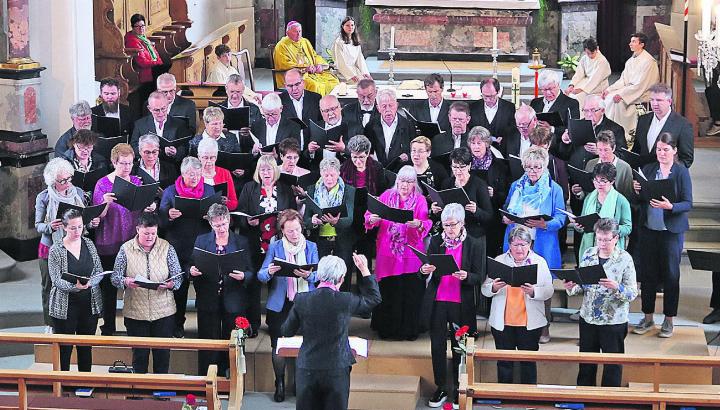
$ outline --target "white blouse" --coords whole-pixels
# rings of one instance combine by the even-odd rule
[[[344,43],[340,35],[335,41],[333,45],[333,55],[336,66],[339,72],[346,81],[351,82],[351,78],[356,76],[361,77],[364,75],[369,75],[369,71],[366,64],[360,45],[356,46],[351,43],[349,44]]]

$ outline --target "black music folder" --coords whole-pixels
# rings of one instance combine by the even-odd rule
[[[185,274],[181,272],[177,275],[171,276],[161,282],[151,281],[143,276],[135,276],[134,281],[139,287],[152,290],[157,290],[161,284],[166,283],[179,277],[181,277]]]
[[[448,204],[453,203],[457,203],[464,206],[471,202],[464,189],[459,187],[442,190],[438,191],[428,184],[422,183],[422,184],[427,191],[431,199],[431,201],[437,203],[438,207],[443,207]]]
[[[276,211],[270,212],[253,215],[238,211],[232,211],[234,212],[230,212],[230,215],[245,217],[251,220],[256,219],[261,220],[274,216],[275,216],[279,213]]]
[[[69,204],[64,202],[59,202],[56,217],[56,219],[62,219],[63,214],[70,209],[75,209],[79,211],[82,216],[83,224],[85,225],[89,224],[91,220],[97,218],[104,211],[106,204],[102,203],[97,205],[86,207],[82,207],[74,205]]]
[[[431,139],[435,136],[445,132],[440,129],[440,128],[438,123],[433,122],[421,121],[415,121],[415,127],[417,132],[419,136],[424,136]]]
[[[583,147],[587,143],[596,143],[596,136],[591,121],[583,119],[569,119],[568,132],[572,142],[576,149]]]
[[[562,119],[561,115],[556,111],[551,112],[539,113],[535,114],[538,121],[543,121],[547,122],[550,126],[557,127],[566,126]]]
[[[119,136],[122,134],[120,118],[116,117],[100,116],[93,114],[94,124],[93,130],[107,138],[110,138]]]
[[[584,192],[589,193],[596,189],[593,182],[593,173],[577,168],[572,165],[568,164],[567,166],[570,178],[572,184],[579,184]]]
[[[202,272],[205,277],[209,279],[214,283],[218,283],[222,276],[231,273],[235,270],[245,271],[248,268],[244,266],[244,249],[224,254],[219,254],[195,247],[193,250],[193,258],[194,264],[198,270]]]
[[[94,151],[100,155],[104,158],[109,160],[111,151],[115,146],[121,143],[127,143],[128,139],[127,135],[118,135],[120,136],[106,137],[98,137],[96,141]]]
[[[579,285],[589,285],[598,284],[601,279],[607,278],[603,267],[599,264],[572,269],[554,269],[550,271],[557,276],[557,277],[566,281],[571,281]]]
[[[256,157],[251,153],[241,153],[218,151],[218,157],[217,155],[216,165],[231,171],[238,169],[242,169],[246,171],[252,170],[255,165],[254,158]]]
[[[188,143],[194,136],[191,135],[171,140],[169,140],[163,136],[159,136],[159,139],[161,147],[161,151],[164,151],[165,148],[172,146],[176,148]]]
[[[406,246],[420,259],[423,264],[433,265],[437,268],[432,274],[440,276],[450,275],[460,270],[453,256],[448,254],[427,254],[409,245]]]
[[[73,175],[72,180],[72,184],[77,187],[81,188],[85,192],[93,192],[97,182],[109,172],[107,169],[96,169],[88,172],[83,172],[76,170]]]
[[[203,218],[205,217],[210,206],[216,203],[221,203],[220,193],[216,192],[215,194],[205,198],[199,199],[191,198],[187,198],[175,195],[174,208],[178,210],[182,213],[182,217],[189,218]]]
[[[228,184],[227,182],[223,182],[214,185],[213,188],[216,193],[220,193],[221,196],[227,197],[228,195]]]
[[[313,173],[309,173],[301,176],[297,176],[283,172],[280,174],[279,181],[284,183],[290,186],[298,186],[304,189],[309,186],[314,184],[317,180],[317,177]]]
[[[714,272],[720,272],[720,253],[714,252],[703,251],[695,250],[687,250],[688,256],[692,269],[697,270],[702,270]]]
[[[509,154],[507,159],[508,167],[510,171],[511,177],[513,181],[517,180],[524,175],[525,170],[524,169],[521,158],[513,154]]]
[[[618,156],[623,160],[629,164],[632,169],[639,169],[643,165],[642,163],[641,156],[638,154],[625,148],[620,148],[617,152]]]
[[[379,216],[383,219],[393,222],[400,223],[405,223],[414,220],[414,214],[413,210],[405,210],[391,207],[382,203],[377,197],[368,194],[368,211]]]
[[[261,152],[266,154],[271,153],[272,153],[279,144],[280,143],[273,143],[275,144],[271,144],[261,147]]]
[[[662,196],[668,199],[669,202],[674,203],[677,199],[674,181],[670,179],[658,180],[648,180],[644,174],[640,171],[633,170],[633,179],[637,181],[641,185],[641,189],[639,195],[642,200],[649,201],[652,199],[662,201]]]
[[[160,185],[159,182],[138,186],[121,178],[116,177],[114,182],[112,191],[115,195],[116,199],[115,203],[126,208],[131,211],[138,211],[142,210],[151,204],[155,199]]]
[[[174,181],[167,179],[159,181],[155,180],[151,175],[144,170],[138,166],[135,171],[137,171],[135,176],[139,177],[144,185],[151,184],[159,182],[158,192],[158,196],[162,197],[163,188],[168,186],[174,184]]]
[[[320,147],[324,147],[328,145],[330,141],[337,142],[344,136],[347,134],[347,123],[342,123],[332,128],[326,130],[310,119],[310,140],[316,142]]]
[[[574,219],[574,221],[582,226],[584,232],[590,232],[594,231],[594,226],[596,222],[600,219],[599,213],[594,213],[586,215],[580,216],[576,216],[570,212],[559,208],[555,208],[559,211]]]
[[[250,108],[248,107],[229,108],[220,104],[210,101],[208,105],[219,107],[223,111],[225,128],[231,131],[237,131],[243,128],[249,127],[250,119],[249,120],[250,112]]]
[[[288,119],[298,125],[301,129],[308,129],[308,126],[302,119],[297,117],[293,117]]]
[[[342,218],[347,216],[347,207],[344,201],[339,205],[331,207],[327,207],[323,208],[309,196],[306,199],[305,204],[309,211],[317,215],[320,217],[327,214],[333,216],[333,217],[339,214]]]
[[[537,283],[537,264],[519,266],[513,267],[500,262],[491,257],[487,257],[487,274],[490,279],[500,279],[507,284],[514,287],[519,287],[527,283],[534,285]]]
[[[553,219],[550,215],[535,215],[523,217],[520,217],[502,209],[499,209],[500,213],[504,216],[516,223],[524,225],[526,224],[528,220],[541,220],[549,221]]]
[[[93,286],[99,283],[100,281],[105,275],[111,274],[115,271],[106,271],[88,276],[74,274],[69,272],[62,274],[61,278],[73,284],[77,283],[78,281],[83,285],[89,284],[87,283],[92,281],[91,285]]]
[[[308,264],[300,265],[288,262],[285,260],[278,258],[274,258],[272,264],[282,267],[279,271],[274,274],[274,276],[287,277],[291,277],[295,278],[298,277],[294,274],[294,270],[297,269],[309,271],[313,271],[317,269],[318,264]]]

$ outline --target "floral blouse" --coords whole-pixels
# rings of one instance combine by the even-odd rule
[[[276,233],[276,223],[277,217],[273,215],[272,217],[261,219],[260,223],[261,241],[261,250],[263,254],[266,252],[272,239]],[[264,188],[261,188],[261,196],[259,204],[259,208],[265,213],[277,211],[277,185],[274,185],[269,196]]]
[[[636,298],[638,294],[635,269],[632,258],[629,253],[616,247],[611,256],[603,266],[607,277],[618,282],[619,286],[617,290],[609,289],[599,284],[581,286],[577,285],[566,292],[571,296],[584,293],[580,315],[587,323],[597,325],[609,325],[627,323],[630,302]],[[590,247],[584,253],[580,261],[580,267],[595,265],[599,263],[598,251],[597,247]]]

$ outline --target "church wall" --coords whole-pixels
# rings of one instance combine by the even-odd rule
[[[247,20],[247,24],[246,29],[243,34],[243,47],[249,49],[252,61],[255,55],[254,10],[252,0],[187,0],[189,18],[193,23],[186,33],[187,38],[192,44],[227,23],[240,20]]]

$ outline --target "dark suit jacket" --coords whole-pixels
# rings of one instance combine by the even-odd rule
[[[429,103],[427,99],[423,100],[415,101],[411,106],[409,110],[412,115],[419,121],[431,122]],[[441,131],[450,132],[451,128],[448,115],[449,113],[449,108],[451,104],[446,98],[441,102],[440,111],[437,118],[437,122],[441,130]]]
[[[285,118],[281,117],[276,136],[275,143],[278,143],[287,138],[294,138],[299,141],[299,137],[300,127],[295,123]],[[258,140],[262,146],[267,145],[266,132],[267,134],[267,125],[264,118],[261,117],[251,125],[251,132]],[[248,142],[241,138],[241,152],[250,152],[252,149],[252,145],[247,147]]]
[[[350,126],[351,123],[355,129],[364,130],[364,127],[362,123],[363,115],[362,109],[358,100],[343,106],[342,111],[343,120],[347,122]],[[371,117],[380,116],[375,104],[372,110]]]
[[[570,111],[572,118],[579,118],[579,105],[578,101],[565,95],[561,91],[550,109],[550,112],[558,112],[566,125],[568,122],[568,108]],[[544,106],[543,97],[539,97],[532,100],[530,105],[534,109],[536,113],[542,113]],[[566,128],[566,126],[562,126],[558,127],[555,127],[555,142],[560,139]]]
[[[251,103],[245,99],[243,99],[245,107],[249,107],[249,124],[252,124],[256,119],[261,118],[261,114],[260,110],[256,104]],[[219,103],[226,108],[228,105],[228,98]]]
[[[294,118],[301,118],[306,123],[311,119],[317,123],[322,118],[320,112],[319,103],[321,98],[320,94],[306,90],[304,90],[302,113],[298,113],[295,111],[295,107],[292,102],[292,98],[287,91],[281,92],[280,96],[283,108],[282,111],[282,117],[287,119]]]
[[[409,120],[400,115],[396,115],[398,123],[387,154],[385,152],[386,146],[381,122],[382,120],[380,116],[373,118],[368,123],[364,130],[365,134],[372,144],[372,150],[377,156],[378,161],[385,167],[394,159],[398,157],[403,153],[410,154],[410,142],[415,136],[415,127],[411,124]]]
[[[188,119],[188,123],[190,130],[190,134],[195,134],[197,127],[197,109],[195,104],[192,100],[179,96],[175,96],[175,98],[168,115],[175,117],[185,117]],[[185,121],[184,119],[181,120]]]
[[[475,102],[471,105],[471,121],[469,127],[470,129],[475,126],[482,126],[489,130],[492,136],[505,138],[517,131],[515,120],[515,106],[510,102],[500,98],[498,101],[498,109],[492,123],[488,122],[485,111],[484,101],[480,100]]]
[[[216,140],[218,144],[218,150],[226,152],[241,152],[241,149],[237,139],[234,133],[224,133],[224,138],[220,138]],[[189,150],[189,155],[197,156],[199,143],[203,139],[203,135],[199,134],[194,137],[188,144]]]
[[[678,158],[680,162],[689,168],[694,160],[694,145],[693,130],[691,124],[682,116],[674,111],[672,111],[669,116],[660,133],[667,132],[671,133],[677,140]],[[641,156],[641,164],[644,165],[656,161],[655,148],[655,144],[651,147],[647,147],[647,136],[654,114],[652,112],[644,115],[639,118],[636,130],[635,141],[632,151]]]
[[[674,181],[677,201],[673,203],[673,210],[663,210],[664,222],[667,230],[673,233],[683,233],[689,229],[688,213],[692,208],[692,181],[688,169],[681,163],[676,162],[671,168],[668,178]],[[654,180],[659,167],[659,163],[654,162],[644,166],[642,169],[644,175],[650,180]],[[647,219],[647,208],[650,204],[637,198],[640,202],[640,216],[638,226],[645,226]]]
[[[303,342],[299,352],[296,364],[299,369],[322,370],[346,368],[356,363],[348,342],[348,330],[351,317],[355,315],[361,316],[368,314],[381,302],[381,298],[375,277],[371,276],[362,278],[359,288],[360,296],[347,292],[337,292],[328,288],[320,288],[313,291],[296,295],[293,306],[281,330],[282,335],[287,337],[295,335],[302,329]]]
[[[516,128],[513,133],[510,134],[503,138],[499,146],[499,149],[503,156],[503,157],[507,159],[509,155],[514,155],[519,157],[521,142],[522,137],[519,130]]]
[[[133,126],[136,119],[132,113],[128,105],[119,104],[120,126],[121,134],[131,135],[133,130]],[[94,116],[106,116],[102,105],[96,105],[98,106],[92,107],[91,111]],[[93,117],[93,121],[92,130],[97,131],[95,120]]]
[[[164,189],[170,185],[174,184],[178,176],[177,167],[173,164],[169,162],[165,161],[160,161],[159,181],[151,180],[144,175],[141,176],[139,170],[140,170],[138,161],[136,161],[131,172],[132,176],[133,175],[139,176],[142,180],[142,184],[150,184],[156,182],[160,182],[160,187]]]
[[[585,150],[583,146],[576,146],[572,144],[566,144],[559,139],[552,154],[560,159],[573,166],[584,170],[586,163],[597,156]],[[600,123],[594,130],[596,137],[599,132],[607,130],[612,131],[615,137],[616,152],[622,148],[627,148],[627,145],[623,127],[604,116]]]
[[[436,156],[452,151],[454,148],[454,141],[451,132],[445,132],[432,137],[432,141],[431,156]],[[467,147],[467,132],[461,135],[460,147]],[[449,168],[450,165],[448,161],[447,163],[442,163],[442,165]]]
[[[54,156],[59,157],[63,156],[66,151],[70,148],[68,145],[69,141],[77,130],[73,127],[71,127],[65,132],[60,136],[55,145],[54,150]]]
[[[222,298],[225,311],[231,314],[242,313],[246,307],[248,299],[246,291],[247,285],[255,279],[255,273],[251,262],[249,245],[246,238],[233,232],[229,232],[229,240],[225,250],[226,254],[244,249],[242,265],[233,268],[244,273],[244,279],[240,281],[235,280],[224,273],[222,276],[223,286]],[[194,277],[193,281],[196,293],[196,306],[198,310],[218,312],[218,297],[219,283],[204,275]],[[196,238],[194,247],[214,253],[217,252],[216,238],[215,233],[211,231]]]
[[[476,238],[484,237],[487,225],[492,221],[494,214],[494,210],[490,198],[487,185],[485,181],[475,175],[471,175],[465,186],[463,187],[469,199],[477,204],[477,208],[475,213],[471,213],[465,210],[465,224],[468,234]],[[442,189],[455,188],[455,177],[450,177],[443,183]]]
[[[480,240],[468,235],[462,245],[462,251],[460,268],[468,273],[467,278],[461,282],[461,323],[457,323],[458,326],[468,325],[472,328],[476,327],[475,313],[474,288],[484,281],[485,273],[485,263],[486,255],[484,239]],[[424,293],[420,314],[422,330],[429,329],[441,276],[432,274]],[[427,252],[429,254],[446,254],[446,249],[440,235],[432,236]],[[423,278],[427,277],[421,274]]]
[[[135,123],[130,143],[137,155],[139,155],[138,145],[140,136],[149,133],[155,134],[156,132],[153,116],[148,115],[137,120]],[[173,140],[186,137],[190,134],[188,129],[184,120],[172,117],[168,117],[164,126],[162,136],[168,140]],[[174,162],[181,162],[183,158],[187,155],[188,144],[183,144],[177,148],[177,153],[174,158],[165,157],[164,150],[161,149],[161,158],[168,159]]]

